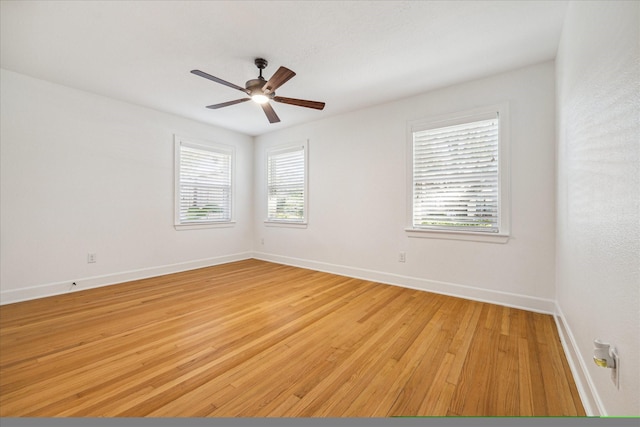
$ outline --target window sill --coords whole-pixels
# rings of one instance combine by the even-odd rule
[[[236,222],[234,220],[229,222],[202,223],[186,224],[174,224],[174,228],[179,231],[184,230],[209,229],[212,228],[227,228],[234,227]]]
[[[271,227],[275,227],[298,228],[303,228],[301,229],[307,228],[307,222],[299,222],[283,221],[265,220],[264,222],[266,226]]]
[[[405,228],[408,237],[415,238],[445,239],[452,240],[457,240],[483,242],[492,243],[504,244],[508,242],[510,237],[508,234],[494,234],[475,232],[466,232],[448,231],[430,230],[410,228]]]

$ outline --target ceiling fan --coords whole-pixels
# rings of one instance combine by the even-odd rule
[[[280,67],[267,82],[262,75],[262,71],[268,64],[267,60],[260,58],[256,58],[254,62],[258,69],[260,69],[258,78],[247,81],[244,88],[199,70],[192,70],[191,73],[246,93],[250,97],[207,106],[206,108],[217,109],[233,105],[252,100],[260,105],[265,113],[270,123],[276,123],[281,121],[270,104],[269,100],[292,105],[321,110],[325,107],[325,103],[277,96],[274,91],[295,76],[295,72],[285,67]]]

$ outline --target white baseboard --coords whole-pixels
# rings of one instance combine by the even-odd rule
[[[554,316],[562,345],[577,388],[587,416],[597,416],[606,417],[607,413],[595,387],[587,368],[585,360],[582,358],[573,334],[560,307],[556,303],[556,313]]]
[[[24,301],[120,283],[232,262],[251,258],[305,268],[393,285],[485,302],[549,314],[555,314],[555,302],[551,300],[511,293],[490,290],[469,286],[431,280],[347,266],[257,252],[240,253],[167,265],[78,279],[74,279],[13,290],[0,291],[0,305]],[[78,285],[71,287],[72,281]]]
[[[406,276],[378,271],[340,265],[258,252],[254,252],[253,257],[257,259],[341,275],[398,286],[441,294],[516,308],[547,314],[555,314],[555,301],[546,299],[511,293],[489,290],[470,286]]]
[[[252,258],[252,252],[240,253],[173,264],[98,276],[76,279],[13,290],[9,290],[0,292],[0,305],[47,297],[57,295],[104,286],[153,277],[222,264]],[[70,286],[73,282],[77,283],[75,287]]]

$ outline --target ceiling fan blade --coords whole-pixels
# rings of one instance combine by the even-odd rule
[[[263,103],[265,104],[260,104],[268,119],[270,123],[276,123],[281,121],[269,103]]]
[[[296,75],[296,73],[289,69],[281,66],[275,73],[267,82],[262,89],[265,95],[273,92],[282,85]]]
[[[206,108],[213,109],[217,109],[237,104],[251,100],[251,98],[241,98],[243,99],[239,99],[222,103],[207,106]]]
[[[249,92],[246,89],[216,77],[202,71],[198,70],[192,70],[191,73],[208,79],[213,81],[224,85],[241,91],[247,93]]]
[[[290,98],[275,96],[273,99],[274,101],[287,104],[298,106],[315,109],[321,110],[325,107],[325,103],[321,102],[305,100]]]

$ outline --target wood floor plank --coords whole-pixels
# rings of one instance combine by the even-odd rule
[[[469,302],[462,318],[461,325],[452,340],[448,351],[455,356],[450,370],[446,380],[449,383],[457,386],[458,384],[463,365],[468,355],[469,348],[477,328],[482,308],[481,303]]]
[[[542,368],[546,362],[545,358],[548,356],[543,353],[544,349],[539,347],[538,339],[536,335],[534,320],[536,313],[526,313],[527,345],[528,349],[529,371],[529,376],[531,380],[531,384],[533,405],[533,416],[543,416],[549,413],[553,413],[554,409],[547,406],[546,392],[543,380]]]
[[[523,338],[518,338],[518,389],[519,397],[518,401],[519,405],[519,410],[518,414],[522,416],[534,416],[534,411],[533,392],[532,381],[530,373],[530,365],[528,345],[527,340]]]
[[[446,370],[450,367],[442,362],[447,359],[446,356],[451,337],[446,331],[445,325],[449,319],[450,314],[444,313],[436,322],[434,317],[433,327],[425,341],[429,343],[429,347],[423,352],[423,356],[415,363],[415,367],[403,386],[403,392],[398,400],[396,400],[390,410],[390,414],[396,416],[407,416],[412,414],[419,413],[419,409],[434,379],[437,375],[438,370],[442,369]]]
[[[585,415],[551,316],[261,261],[254,259],[7,305],[0,306],[0,417],[69,416],[79,417],[146,416],[198,417],[313,416],[528,415]]]
[[[497,365],[503,373],[498,375],[497,388],[497,398],[495,412],[507,416],[515,416],[519,415],[519,382],[514,380],[518,377],[518,359],[519,355],[518,348],[517,337],[508,335],[500,334],[498,341],[498,350]]]
[[[445,416],[448,409],[448,396],[453,393],[454,387],[446,381],[455,361],[455,357],[452,353],[447,352],[442,359],[438,366],[435,376],[426,393],[422,396],[417,397],[422,398],[422,402],[416,412],[421,413],[430,414],[434,416]]]

